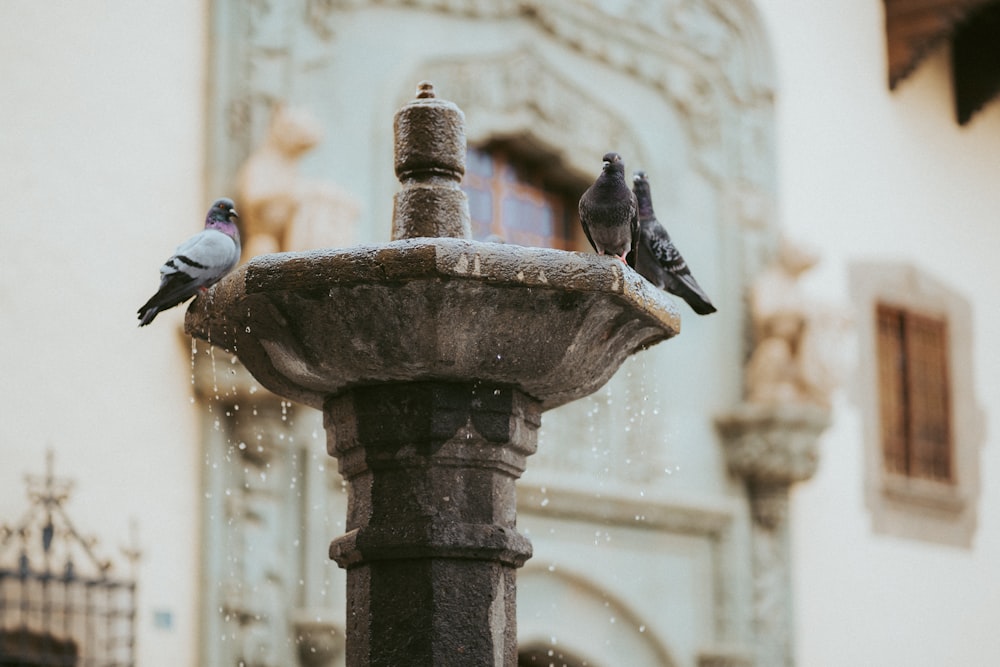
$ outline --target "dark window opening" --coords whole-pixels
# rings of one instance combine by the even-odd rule
[[[481,148],[468,148],[465,173],[462,187],[468,197],[473,238],[477,240],[496,240],[519,245],[581,251],[578,200],[584,189],[559,180],[557,160],[549,158],[530,159],[508,148],[498,145]]]
[[[882,443],[885,467],[888,472],[909,477],[950,483],[954,481],[952,445],[946,320],[879,303],[877,307],[878,341],[877,349]]]

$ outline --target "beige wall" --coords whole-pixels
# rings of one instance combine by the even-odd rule
[[[78,481],[69,510],[83,532],[96,534],[109,553],[127,542],[130,516],[136,518],[145,552],[140,566],[139,657],[143,667],[194,664],[199,462],[187,356],[177,333],[182,310],[162,316],[147,329],[136,329],[135,309],[156,289],[158,267],[179,241],[198,230],[212,194],[203,193],[203,131],[207,12],[203,0],[41,2],[4,0],[0,9],[0,377],[0,521],[15,520],[25,508],[22,474],[43,471],[45,448],[55,449],[57,471]],[[153,610],[172,612],[173,630],[153,629]]]
[[[779,197],[781,221],[791,234],[817,245],[825,259],[808,283],[815,294],[848,303],[848,262],[859,259],[888,259],[916,264],[972,302],[974,389],[986,416],[986,440],[980,456],[981,491],[978,530],[971,551],[874,534],[865,502],[863,424],[857,393],[850,385],[835,405],[835,425],[824,439],[819,475],[794,494],[794,563],[800,664],[812,667],[851,665],[979,665],[1000,663],[1000,645],[994,623],[1000,615],[1000,585],[995,566],[1000,556],[1000,455],[990,417],[1000,414],[1000,388],[995,379],[1000,363],[996,342],[1000,336],[1000,273],[996,263],[1000,242],[1000,102],[995,101],[963,128],[955,124],[948,49],[939,49],[893,94],[887,89],[882,3],[865,0],[837,2],[759,0],[777,61]]]

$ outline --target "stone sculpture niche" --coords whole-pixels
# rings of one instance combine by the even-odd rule
[[[594,392],[610,378],[627,356],[679,333],[679,313],[670,299],[616,259],[589,254],[470,241],[468,204],[459,186],[465,161],[464,113],[453,104],[436,98],[432,85],[423,83],[416,98],[395,117],[395,172],[403,187],[394,198],[393,241],[382,245],[254,257],[193,303],[184,322],[187,333],[234,352],[258,381],[274,393],[324,411],[329,454],[336,457],[349,489],[347,532],[332,542],[329,553],[347,572],[347,665],[487,665],[516,667],[516,571],[531,555],[531,544],[516,531],[516,483],[536,445],[541,412]]]

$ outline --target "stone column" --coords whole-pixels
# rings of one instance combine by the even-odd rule
[[[818,467],[818,438],[829,424],[829,410],[811,405],[793,404],[770,406],[745,403],[735,410],[716,419],[716,425],[723,440],[729,471],[744,480],[750,502],[752,525],[754,627],[757,649],[756,664],[762,667],[791,667],[794,663],[794,643],[788,518],[789,492],[791,484],[809,479]]]
[[[542,404],[515,389],[475,383],[415,382],[352,389],[329,400],[324,409],[330,455],[336,456],[349,487],[347,533],[331,543],[330,554],[347,572],[347,664],[352,666],[456,665],[489,665],[513,667],[517,663],[515,572],[531,555],[531,544],[515,531],[516,505],[515,482],[525,469],[525,458],[535,451]],[[395,170],[403,188],[394,199],[393,238],[470,237],[468,205],[459,185],[465,166],[464,114],[453,103],[436,98],[432,85],[422,81],[415,99],[397,112],[394,122]]]
[[[531,556],[531,544],[515,530],[516,505],[515,482],[524,470],[526,457],[535,451],[541,410],[539,402],[514,389],[467,383],[417,383],[356,388],[329,400],[324,411],[330,454],[339,458],[340,470],[349,485],[348,532],[331,543],[330,554],[347,572],[347,664],[353,667],[516,665],[515,571]]]

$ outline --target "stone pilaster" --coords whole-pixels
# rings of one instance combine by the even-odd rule
[[[792,404],[773,406],[743,404],[733,411],[717,417],[716,424],[724,444],[729,472],[744,479],[749,497],[752,519],[754,626],[757,648],[757,664],[763,667],[791,667],[794,663],[794,646],[788,517],[789,491],[791,484],[809,479],[815,473],[818,463],[818,439],[829,424],[829,410],[811,405]]]

